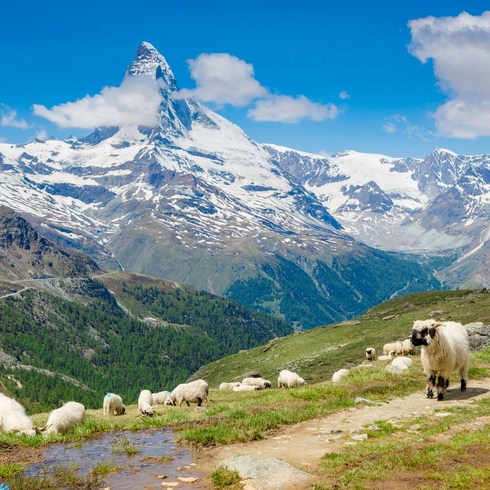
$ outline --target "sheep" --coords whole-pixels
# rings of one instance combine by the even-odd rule
[[[180,384],[171,392],[170,396],[173,405],[178,404],[180,408],[184,400],[189,407],[191,402],[197,402],[197,406],[201,406],[202,402],[207,400],[209,388],[207,383],[204,380],[200,379],[187,383]]]
[[[461,391],[466,391],[468,376],[469,346],[469,339],[467,330],[462,324],[450,321],[442,323],[431,319],[414,321],[411,340],[414,346],[421,346],[421,360],[424,372],[428,378],[427,389],[427,398],[433,398],[436,385],[436,376],[438,376],[437,385],[437,400],[441,401],[449,384],[449,379],[454,370],[459,370],[461,382]]]
[[[349,373],[349,369],[341,369],[337,371],[332,375],[332,382],[334,383],[338,383],[341,379]]]
[[[32,436],[36,435],[36,429],[31,419],[26,415],[24,407],[14,400],[1,393],[0,394],[0,429],[7,433],[12,433],[23,434],[28,436]]]
[[[157,393],[152,393],[152,405],[161,404],[165,404],[170,395],[170,391],[165,390]]]
[[[103,415],[120,415],[124,414],[126,410],[124,405],[120,396],[113,393],[107,393],[104,398],[103,403]]]
[[[148,390],[141,390],[138,400],[138,408],[142,415],[146,415],[151,416],[155,413],[154,409],[152,405],[152,393]]]
[[[277,382],[278,388],[290,388],[306,384],[305,380],[299,376],[299,375],[288,370],[282,370],[279,374]]]
[[[234,390],[232,389],[239,385],[242,383],[238,382],[224,382],[219,385],[219,389],[222,390]]]
[[[388,355],[384,355],[378,356],[378,360],[381,361],[391,361],[395,355],[395,351],[390,351]]]
[[[412,343],[410,337],[402,341],[402,354],[405,355],[415,355],[416,351],[415,347]]]
[[[257,386],[259,390],[260,389],[264,389],[269,388],[272,386],[271,382],[262,378],[247,377],[242,380],[242,385]]]
[[[376,350],[372,347],[368,347],[365,352],[366,358],[368,361],[372,361],[376,360]]]
[[[259,390],[259,387],[258,386],[254,386],[241,384],[238,386],[234,387],[232,391],[237,392],[255,391]]]
[[[49,415],[45,426],[40,430],[46,435],[53,434],[57,434],[65,432],[75,425],[82,422],[85,414],[85,407],[80,403],[71,401],[66,403],[61,407],[52,411]]]
[[[394,342],[388,343],[383,346],[383,353],[384,355],[388,355],[390,351],[394,351],[396,355],[401,355],[403,352],[403,345],[401,341],[396,341]]]

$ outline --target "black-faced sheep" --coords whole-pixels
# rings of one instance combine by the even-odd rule
[[[26,415],[24,407],[14,400],[1,393],[0,394],[0,426],[1,430],[7,433],[14,433],[32,436],[36,435],[36,429],[31,419]]]
[[[366,358],[368,361],[372,361],[376,360],[376,352],[375,348],[371,347],[367,347],[365,353]]]
[[[124,414],[126,409],[120,396],[112,393],[107,393],[104,398],[103,403],[103,415],[120,415]]]
[[[428,378],[427,393],[427,398],[433,398],[434,390],[437,384],[437,400],[443,400],[445,392],[449,384],[449,379],[454,370],[459,370],[461,382],[461,392],[466,390],[468,377],[469,343],[467,330],[462,324],[455,322],[440,322],[430,319],[414,321],[411,340],[414,346],[422,346],[421,353],[421,359],[424,371]]]
[[[41,430],[44,435],[61,433],[65,432],[75,425],[82,422],[85,414],[85,406],[77,402],[72,401],[66,403],[61,407],[52,411],[49,416],[45,426]]]
[[[169,398],[171,399],[174,405],[178,404],[179,408],[185,400],[187,406],[190,406],[190,402],[195,403],[199,406],[201,406],[202,402],[207,401],[208,393],[209,390],[208,385],[204,380],[200,379],[191,382],[178,385],[171,393]]]
[[[402,355],[415,355],[416,351],[415,347],[412,343],[411,339],[410,337],[402,341]]]
[[[282,370],[279,374],[277,382],[278,388],[290,388],[300,386],[306,384],[305,380],[295,373],[288,370]]]
[[[138,400],[138,408],[141,414],[151,416],[155,413],[152,403],[153,401],[151,392],[148,390],[141,390]]]
[[[242,385],[256,386],[259,390],[270,388],[272,385],[270,381],[262,378],[249,377],[242,379]]]

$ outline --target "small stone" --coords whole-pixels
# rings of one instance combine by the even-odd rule
[[[421,429],[421,424],[414,424],[410,426],[410,430],[416,431]]]
[[[254,485],[251,483],[249,482],[242,486],[242,488],[244,490],[258,490],[258,488]]]
[[[179,486],[179,482],[162,482],[161,485],[161,487],[166,488],[175,488]]]
[[[351,439],[356,441],[363,442],[367,441],[368,439],[368,435],[366,434],[357,434],[359,435],[352,436]]]
[[[364,403],[367,404],[377,404],[377,402],[372,401],[365,398],[360,397],[356,397],[354,403],[357,404],[355,405]]]
[[[175,469],[178,471],[183,471],[184,469],[184,467],[180,466]]]
[[[350,429],[349,432],[351,434],[357,433],[361,431],[360,430],[359,428],[352,428],[354,429]]]
[[[332,435],[334,436],[330,436],[329,439],[330,440],[334,441],[337,440],[341,439],[343,437],[340,435]]]
[[[192,467],[196,466],[196,463],[191,463],[188,465]]]
[[[353,446],[357,445],[357,442],[352,441],[348,441],[344,443],[344,446]]]
[[[343,430],[341,429],[334,429],[329,432],[333,434],[338,434],[343,433]]]
[[[367,430],[374,431],[378,431],[381,429],[376,425],[372,425],[367,427]]]
[[[178,477],[178,480],[185,483],[194,483],[200,480],[196,477]]]
[[[446,417],[451,416],[451,413],[443,412],[438,412],[434,414],[436,415],[434,416],[441,417]]]

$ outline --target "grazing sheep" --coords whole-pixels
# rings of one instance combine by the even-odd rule
[[[449,379],[454,370],[459,370],[461,382],[461,391],[465,391],[468,378],[469,340],[467,330],[462,324],[450,321],[443,323],[430,319],[414,321],[411,340],[414,346],[422,345],[421,354],[421,359],[424,371],[428,378],[427,393],[427,398],[433,398],[436,385],[436,379],[438,375],[437,386],[437,400],[443,400],[445,392],[449,384]]]
[[[232,389],[239,385],[242,383],[238,382],[224,382],[219,385],[219,389],[222,390],[234,390]]]
[[[122,398],[118,395],[111,393],[107,393],[104,398],[103,403],[103,415],[121,415],[125,413],[125,406],[123,405]]]
[[[170,395],[170,391],[165,390],[157,393],[152,393],[152,405],[161,404],[165,404],[165,403]]]
[[[209,388],[207,383],[204,380],[200,379],[187,383],[180,384],[171,392],[170,397],[173,405],[178,404],[180,408],[184,400],[189,407],[191,402],[197,402],[197,406],[201,406],[202,402],[207,400]]]
[[[270,381],[262,378],[247,377],[242,380],[242,384],[245,385],[253,386],[257,386],[259,390],[262,389],[270,388],[272,385]]]
[[[395,353],[394,351],[390,351],[388,355],[384,355],[378,356],[378,360],[383,361],[391,361],[395,355]]]
[[[71,401],[66,403],[61,407],[52,411],[49,416],[45,426],[41,430],[45,435],[52,434],[57,434],[65,432],[75,425],[82,422],[85,414],[85,406],[77,402]]]
[[[403,353],[403,345],[401,341],[396,341],[394,342],[388,343],[383,346],[383,353],[384,355],[388,355],[390,351],[394,351],[396,355],[402,355]]]
[[[402,355],[415,355],[416,353],[416,348],[412,343],[410,337],[402,341]]]
[[[368,347],[365,352],[366,358],[368,361],[372,361],[376,360],[376,350],[372,347]]]
[[[0,394],[0,427],[3,432],[23,434],[28,436],[32,436],[36,435],[36,429],[31,419],[26,415],[24,407],[14,400],[1,393]]]
[[[337,383],[345,376],[349,373],[349,369],[341,369],[337,371],[332,375],[332,381],[333,383]]]
[[[234,388],[233,389],[234,392],[256,391],[259,389],[258,386],[254,386],[241,384],[238,386],[237,386]]]
[[[306,384],[305,380],[295,373],[288,370],[282,370],[279,374],[277,382],[278,388],[290,388],[300,386]]]
[[[138,408],[142,415],[146,415],[151,416],[155,413],[154,409],[152,405],[152,393],[148,390],[141,390],[138,400]]]

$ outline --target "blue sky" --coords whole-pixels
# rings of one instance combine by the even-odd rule
[[[303,97],[320,106],[334,105],[339,115],[321,120],[302,119],[295,123],[259,121],[249,116],[252,103],[244,107],[207,103],[220,113],[238,124],[255,140],[283,145],[307,151],[328,153],[349,149],[399,156],[423,156],[436,147],[445,147],[461,153],[490,153],[490,125],[484,120],[475,122],[474,112],[490,98],[483,87],[469,87],[470,80],[462,80],[449,68],[435,74],[434,59],[444,68],[452,66],[440,41],[434,41],[434,29],[445,29],[440,18],[453,16],[458,27],[463,23],[459,15],[464,11],[479,19],[484,10],[484,1],[342,1],[210,1],[187,1],[103,2],[87,1],[10,2],[2,7],[0,82],[1,140],[18,143],[30,140],[39,132],[58,137],[88,134],[88,129],[60,128],[45,119],[33,115],[32,106],[37,103],[49,107],[99,93],[104,86],[118,86],[140,42],[150,41],[166,58],[175,73],[180,88],[192,89],[195,85],[186,60],[196,59],[203,53],[227,53],[253,65],[255,79],[273,96]],[[437,18],[433,27],[419,26],[418,40],[422,46],[418,53],[411,53],[408,48],[414,34],[406,23],[429,16]],[[468,59],[462,52],[450,52],[451,60]],[[469,68],[468,78],[478,78],[478,66]],[[473,64],[483,66],[487,60],[476,57]],[[346,92],[350,97],[341,99],[340,92]]]

